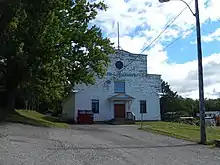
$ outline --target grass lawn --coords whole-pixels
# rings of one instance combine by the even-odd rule
[[[18,123],[27,124],[36,126],[49,127],[66,128],[68,128],[68,124],[60,122],[59,121],[57,118],[43,115],[43,114],[34,111],[26,110],[17,110],[11,114],[7,117],[6,121]]]
[[[148,131],[160,134],[171,136],[177,138],[183,139],[191,141],[199,142],[200,136],[200,127],[191,125],[178,123],[166,122],[144,122],[143,124],[143,128],[141,129]],[[220,139],[220,129],[219,127],[213,128],[215,127],[210,127],[206,129],[207,136],[207,140],[208,144],[212,144],[214,140],[219,139]],[[135,123],[140,125],[139,121],[138,123]]]

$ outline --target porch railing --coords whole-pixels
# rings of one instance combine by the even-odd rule
[[[134,120],[135,122],[135,114],[132,112],[127,112],[127,119],[130,120]]]

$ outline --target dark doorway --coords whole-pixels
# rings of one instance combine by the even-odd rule
[[[125,118],[125,104],[114,104],[114,115],[116,119],[119,118]]]

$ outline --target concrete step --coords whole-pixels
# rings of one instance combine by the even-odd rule
[[[130,124],[135,124],[135,121],[134,120],[120,119],[116,119],[111,121],[110,120],[110,124],[117,125]]]

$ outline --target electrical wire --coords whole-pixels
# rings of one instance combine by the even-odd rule
[[[168,22],[166,26],[165,27],[153,41],[140,52],[139,54],[141,54],[145,51],[149,49],[160,37],[176,20],[188,7],[187,6],[183,8],[183,9],[175,18]],[[132,60],[120,70],[120,72],[122,71],[136,60],[139,56],[137,54],[137,57],[136,57]],[[188,3],[190,4],[194,1],[192,0]]]
[[[139,54],[141,54],[145,51],[149,49],[160,37],[176,20],[188,7],[186,7],[188,6],[184,7],[180,13],[170,21],[167,23],[165,27],[153,41],[152,39],[152,42],[142,50]],[[134,62],[139,56],[138,54],[134,59],[133,59],[119,71],[119,74],[126,68]],[[98,86],[104,82],[99,82],[101,83],[97,84],[97,86]],[[194,1],[192,0],[188,3],[190,4]],[[175,40],[177,40],[181,38],[183,35],[179,37],[177,37],[179,38]],[[116,78],[114,76],[110,79],[109,80]],[[106,82],[105,80],[104,83]]]
[[[158,52],[160,52],[164,51],[176,42],[184,36],[184,34],[181,35],[172,41],[161,50]],[[194,27],[191,27],[188,31],[194,30],[196,27],[197,26],[192,26]]]
[[[141,54],[145,51],[149,49],[158,38],[171,26],[174,21],[175,23],[175,20],[189,7],[186,6],[176,17],[165,26],[164,30],[160,32],[158,36],[146,47],[142,50],[140,54]],[[191,2],[189,4],[193,2],[191,0]]]

